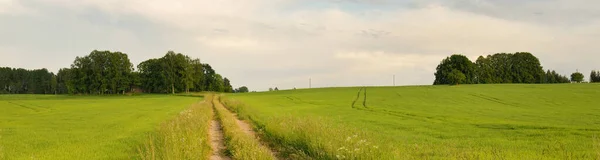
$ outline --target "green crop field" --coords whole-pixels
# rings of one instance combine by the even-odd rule
[[[245,119],[252,121],[261,133],[262,137],[287,157],[304,157],[319,159],[342,159],[346,158],[371,159],[600,159],[600,85],[592,84],[521,85],[506,84],[502,85],[419,86],[391,87],[367,87],[366,106],[363,106],[364,92],[361,93],[353,108],[352,103],[356,99],[359,88],[334,88],[293,90],[229,95],[223,98],[226,105]]]
[[[294,159],[600,159],[600,85],[594,84],[521,85],[517,84],[498,85],[420,86],[386,87],[305,89],[239,94],[209,95],[208,101],[200,102],[202,98],[191,96],[146,95],[136,96],[55,96],[33,95],[0,95],[0,159],[207,159],[220,156],[247,159],[269,159],[272,152],[277,158]],[[214,129],[213,121],[220,121],[224,131],[222,149],[215,149]],[[260,138],[256,139],[240,127],[236,117],[250,123]]]
[[[197,97],[171,96],[161,95],[127,96],[55,96],[33,95],[0,95],[0,159],[132,159],[138,155],[136,148],[147,140],[147,133],[152,132],[163,122],[173,117],[183,110],[201,99]]]

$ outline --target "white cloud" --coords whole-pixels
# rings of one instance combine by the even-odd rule
[[[485,12],[477,12],[477,7],[492,10],[501,10],[503,5],[486,1],[473,1],[475,8],[467,9],[450,5],[449,1],[418,1],[419,5],[378,8],[378,5],[392,5],[391,1],[380,1],[374,2],[354,1],[350,3],[370,3],[363,8],[344,8],[343,1],[317,2],[325,5],[317,7],[310,5],[318,1],[280,0],[258,0],[252,1],[220,0],[214,1],[180,0],[171,1],[147,0],[43,0],[41,2],[70,9],[74,14],[82,14],[92,7],[115,18],[130,16],[141,17],[162,29],[164,41],[169,43],[155,48],[166,48],[198,57],[214,66],[221,73],[232,80],[234,85],[247,85],[253,89],[264,90],[270,87],[290,88],[303,85],[309,77],[314,77],[316,86],[371,85],[389,85],[387,78],[392,74],[405,75],[397,84],[430,84],[433,79],[433,71],[440,60],[453,53],[464,53],[473,59],[480,55],[504,52],[529,51],[538,56],[546,68],[559,69],[566,74],[572,68],[563,64],[584,64],[576,68],[593,68],[591,60],[600,58],[593,53],[600,49],[596,43],[600,34],[600,17],[588,18],[589,22],[569,25],[556,25],[514,18],[508,18]],[[144,51],[144,41],[135,34],[136,30],[125,30],[113,29],[107,34],[123,44],[105,43],[105,48],[125,47],[132,51]],[[523,2],[522,7],[558,12],[562,11],[551,8],[563,3],[546,3],[542,7]],[[576,3],[564,5],[564,13],[571,13],[576,5],[599,10],[599,7]],[[357,73],[368,77],[354,78]],[[132,55],[145,53],[127,52]]]
[[[33,12],[25,7],[17,0],[0,0],[0,15],[6,14],[7,15],[13,15],[28,14],[32,14]]]

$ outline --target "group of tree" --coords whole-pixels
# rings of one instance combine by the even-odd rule
[[[553,71],[549,70],[545,73],[538,59],[530,53],[526,52],[518,52],[513,54],[509,53],[500,53],[492,55],[488,55],[487,57],[480,56],[474,63],[465,56],[456,54],[444,59],[436,68],[434,85],[449,84],[484,84],[507,83],[570,83],[569,79],[565,76],[560,75]]]
[[[82,57],[76,57],[70,68],[61,68],[56,75],[45,69],[32,70],[5,68],[0,68],[0,93],[11,93],[18,94],[22,93],[43,94],[123,94],[127,92],[141,91],[149,93],[169,93],[192,92],[208,91],[221,92],[235,92],[228,79],[223,77],[214,70],[209,64],[201,63],[199,59],[193,59],[188,56],[170,51],[163,57],[155,59],[151,59],[143,62],[138,65],[138,71],[134,71],[133,65],[128,58],[127,54],[119,52],[101,51],[94,50],[89,55]],[[248,92],[248,87],[239,89],[246,89],[243,91]]]
[[[199,59],[192,59],[189,57],[180,53],[176,53],[169,51],[164,57],[156,59],[151,59],[143,62],[138,65],[138,68],[141,81],[141,87],[144,91],[152,93],[166,93],[189,92],[209,91],[222,92],[233,92],[233,88],[230,83],[230,79],[224,78],[213,69],[209,64],[201,63]]]
[[[129,91],[135,86],[137,78],[132,74],[133,70],[133,66],[126,54],[120,52],[100,51],[93,50],[89,55],[82,57],[76,57],[70,68],[61,68],[57,74],[57,79],[58,83],[57,92],[63,94],[69,93],[72,94],[111,94],[124,93]]]
[[[590,83],[600,83],[600,71],[591,71],[590,78]]]
[[[548,70],[547,70],[544,81],[544,83],[569,83],[571,82],[567,76],[561,75],[557,73],[553,70],[552,71]]]
[[[26,70],[27,69],[18,68],[0,67],[0,93],[19,94],[53,94],[56,92],[57,84],[57,78],[54,73],[50,72],[46,69]]]
[[[241,87],[234,89],[234,93],[248,93],[249,91],[248,87],[244,86],[241,86]]]

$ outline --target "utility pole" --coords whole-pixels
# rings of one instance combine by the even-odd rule
[[[312,88],[312,82],[310,77],[309,80],[309,88]]]
[[[393,75],[393,86],[395,86],[395,75]]]

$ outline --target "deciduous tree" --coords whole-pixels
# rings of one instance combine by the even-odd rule
[[[571,74],[571,81],[574,82],[580,83],[583,82],[584,76],[583,74],[579,72],[574,72],[576,73]]]

